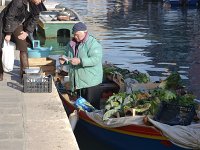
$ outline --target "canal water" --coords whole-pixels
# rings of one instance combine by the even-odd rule
[[[56,0],[61,4],[78,12],[88,27],[89,32],[97,38],[103,46],[104,60],[115,64],[122,68],[126,68],[130,70],[137,70],[148,73],[151,77],[152,81],[159,80],[160,78],[164,78],[173,71],[178,71],[186,84],[186,85],[190,86],[189,77],[197,78],[199,76],[195,73],[189,71],[197,66],[194,65],[199,58],[196,54],[198,54],[200,42],[200,11],[196,8],[185,8],[177,7],[169,9],[164,9],[161,2],[154,2],[139,0],[99,0],[101,1],[93,0]],[[63,49],[63,45],[58,49],[58,52]],[[51,2],[55,0],[47,0]],[[191,80],[195,83],[197,82]]]
[[[200,13],[199,9],[195,7],[191,8],[175,7],[168,9],[162,8],[162,2],[138,0],[56,0],[60,3],[69,8],[76,10],[88,27],[88,31],[99,40],[103,47],[103,59],[116,65],[122,68],[126,68],[130,70],[138,70],[149,74],[152,81],[162,79],[169,75],[173,71],[178,71],[180,74],[186,86],[200,98],[200,82],[199,78],[200,68],[200,48],[199,50],[200,42]],[[83,133],[82,141],[78,134],[76,134],[81,145],[86,145],[86,147],[82,146],[81,150],[91,150],[95,147],[89,148],[89,145],[96,144],[95,148],[106,149],[99,146],[103,145],[97,141],[91,142],[93,137],[88,137],[89,141],[86,141],[87,132],[82,129],[76,133],[84,132]],[[47,0],[51,2],[55,0]]]

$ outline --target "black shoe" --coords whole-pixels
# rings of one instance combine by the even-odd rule
[[[3,73],[0,73],[0,81],[3,81]]]

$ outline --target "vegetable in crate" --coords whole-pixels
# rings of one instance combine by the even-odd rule
[[[115,71],[115,68],[112,66],[103,66],[103,71],[105,75],[107,75]]]
[[[149,110],[151,106],[151,104],[149,103],[144,103],[146,104],[136,106],[135,108],[137,113],[139,113],[140,114],[145,112]]]
[[[183,106],[187,106],[194,105],[194,106],[198,104],[194,102],[195,96],[192,94],[184,94],[186,95],[182,95],[177,97],[178,103],[179,104]]]
[[[105,112],[103,118],[103,120],[108,120],[109,118],[117,116],[118,113],[120,116],[121,117],[125,117],[123,116],[127,115],[127,110],[135,109],[135,112],[138,114],[142,115],[147,113],[151,106],[150,101],[148,101],[148,98],[151,96],[147,93],[146,93],[139,91],[137,91],[131,94],[121,93],[115,94],[109,98],[107,102],[106,103],[105,108]]]
[[[115,117],[116,113],[121,113],[123,101],[125,99],[126,95],[125,93],[117,93],[119,94],[115,94],[109,98],[106,102],[104,116],[103,115],[103,120],[107,120],[111,117]]]
[[[158,111],[159,106],[162,101],[170,102],[174,100],[176,100],[176,93],[173,92],[169,90],[163,89],[153,89],[155,90],[151,90],[150,93],[151,96],[149,100],[151,104],[151,106],[149,110],[149,112],[152,116],[153,115]]]
[[[150,81],[150,78],[148,74],[144,73],[142,73],[137,70],[131,72],[127,69],[123,69],[115,66],[113,65],[105,64],[103,70],[104,68],[104,76],[111,80],[112,80],[113,76],[115,76],[117,74],[121,74],[123,78],[123,79],[130,78],[137,80],[140,83],[146,83]]]
[[[168,89],[174,89],[174,90],[178,89],[183,88],[183,86],[181,78],[179,73],[178,72],[174,72],[172,73],[163,81],[161,83],[159,87],[161,88]]]
[[[131,74],[128,74],[124,77],[127,78],[131,78],[136,80],[140,83],[146,83],[150,81],[150,78],[148,74],[139,72],[140,71],[136,70],[131,72],[129,73]]]

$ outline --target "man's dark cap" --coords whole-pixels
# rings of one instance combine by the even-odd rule
[[[82,22],[79,22],[77,23],[73,26],[72,31],[73,34],[77,32],[78,31],[86,31],[87,29],[86,25]]]

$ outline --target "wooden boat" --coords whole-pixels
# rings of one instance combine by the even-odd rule
[[[82,21],[81,17],[79,15],[75,10],[67,8],[63,6],[56,2],[46,2],[46,0],[44,4],[47,9],[47,11],[42,11],[40,14],[38,23],[37,28],[34,33],[33,35],[35,39],[40,40],[41,45],[44,47],[52,47],[52,52],[51,50],[50,55],[52,55],[59,54],[59,55],[64,53],[64,47],[73,36],[72,31],[72,27],[73,27],[75,23]]]
[[[141,149],[145,149],[152,148],[164,150],[165,149],[184,149],[171,143],[167,137],[163,136],[162,132],[153,126],[143,125],[137,125],[133,124],[120,127],[116,127],[112,128],[108,127],[105,127],[99,124],[94,121],[89,117],[88,116],[85,111],[79,110],[78,113],[79,118],[78,123],[81,125],[87,130],[88,134],[92,134],[103,142],[104,142],[110,145],[116,150],[128,150],[137,148]],[[68,113],[72,113],[76,109],[72,102],[69,98],[67,94],[60,91],[58,91],[61,99],[62,99],[64,106],[66,106]]]
[[[76,11],[73,10],[60,5],[55,5],[54,7],[56,8],[52,8],[47,4],[44,5],[47,6],[47,11],[42,11],[40,14],[39,19],[37,32],[41,35],[42,35],[46,38],[55,38],[59,36],[66,36],[71,37],[72,35],[72,28],[74,24],[81,21],[81,18]]]
[[[146,111],[145,107],[135,107],[136,105],[130,108],[129,97],[119,96],[123,92],[129,93],[129,87],[132,94],[133,91],[142,92],[138,95],[131,96],[136,97],[144,97],[137,101],[143,100],[147,100],[148,94],[141,95],[143,91],[153,91],[157,93],[159,89],[163,88],[164,86],[169,88],[176,87],[180,93],[182,87],[180,83],[181,79],[178,73],[173,73],[163,81],[159,83],[153,83],[148,80],[148,77],[137,71],[128,72],[128,71],[109,64],[104,64],[104,77],[103,83],[100,84],[100,88],[94,92],[100,95],[100,105],[101,110],[97,110],[83,98],[78,98],[69,91],[69,81],[65,82],[65,76],[67,75],[62,76],[61,73],[55,76],[56,81],[55,83],[62,101],[70,117],[76,109],[79,119],[77,123],[85,129],[90,134],[113,149],[118,150],[143,149],[153,148],[162,150],[167,149],[199,149],[200,122],[200,118],[196,119],[196,123],[192,121],[195,115],[193,107],[191,107],[193,102],[193,95],[188,95],[187,102],[192,101],[191,105],[185,106],[187,105],[169,105],[159,113],[159,109],[151,118],[150,115],[146,116],[149,113],[141,113],[142,109]],[[122,82],[123,77],[123,73],[127,74],[138,81],[148,81],[146,82],[133,83],[126,77],[126,82]],[[125,112],[125,105],[132,110],[131,116]],[[162,101],[158,106],[164,106],[166,101]],[[72,127],[73,129],[75,121],[73,120]],[[152,103],[152,106],[159,104],[157,103]],[[123,98],[125,103],[121,103],[118,101],[123,101]],[[130,85],[126,85],[127,82],[132,84]],[[159,115],[162,119],[157,119]],[[163,111],[168,113],[164,115]],[[169,90],[167,95],[170,96]],[[182,92],[187,92],[182,89]],[[157,96],[156,101],[159,99]],[[177,103],[174,100],[173,103]],[[118,97],[115,95],[119,94]],[[104,100],[105,104],[102,103]]]

